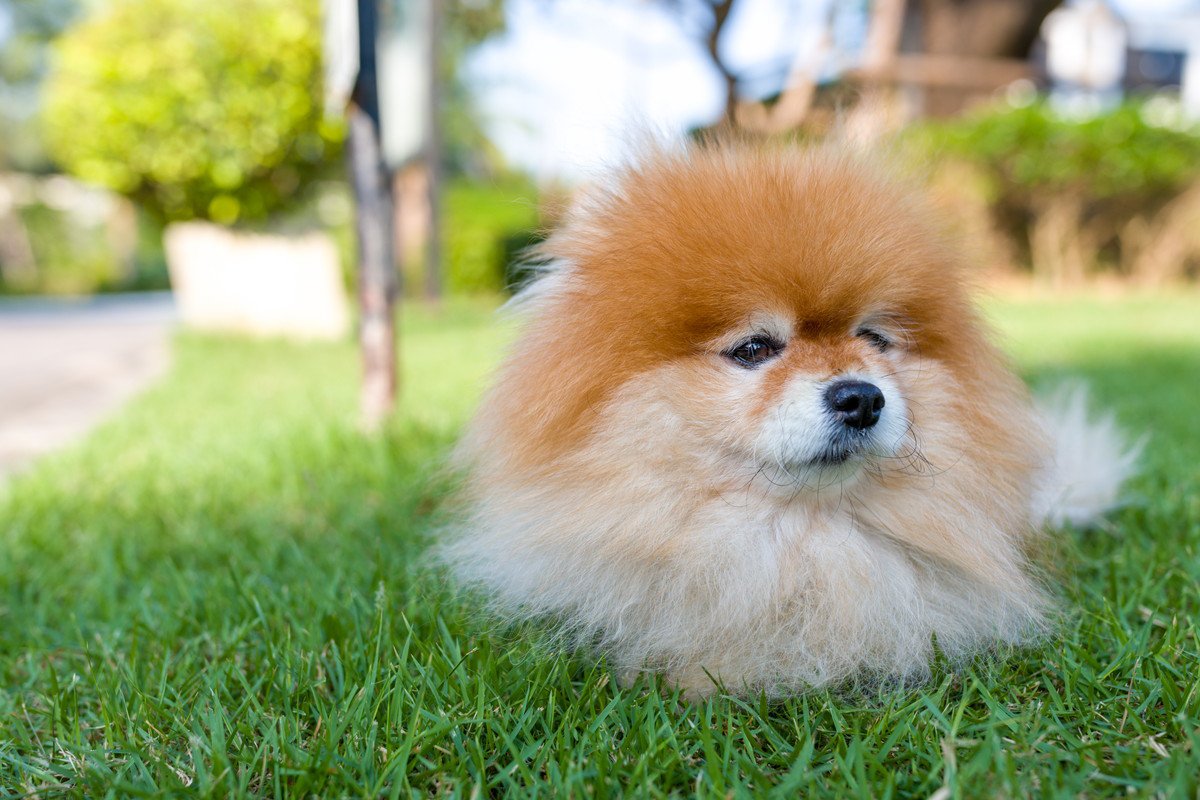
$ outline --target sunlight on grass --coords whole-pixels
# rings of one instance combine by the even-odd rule
[[[404,310],[402,413],[378,440],[362,436],[355,424],[357,361],[352,344],[306,345],[182,336],[171,375],[80,446],[47,459],[0,490],[0,795],[163,796],[182,790],[223,796],[374,797],[417,794],[672,795],[831,797],[927,796],[947,784],[963,796],[1193,794],[1200,769],[1200,589],[1200,435],[1195,410],[1200,378],[1200,295],[994,302],[986,306],[1023,370],[1037,384],[1083,375],[1130,430],[1152,436],[1144,473],[1135,480],[1132,502],[1102,531],[1064,535],[1056,552],[1067,611],[1058,641],[957,673],[940,666],[930,686],[869,697],[816,693],[776,705],[720,698],[689,707],[647,685],[619,690],[602,664],[549,652],[522,631],[498,632],[453,593],[424,557],[447,486],[439,467],[512,332],[482,304]]]

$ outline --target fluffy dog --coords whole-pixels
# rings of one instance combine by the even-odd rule
[[[1042,631],[1049,603],[1028,562],[1031,541],[1048,519],[1086,522],[1112,504],[1131,461],[1111,427],[1096,428],[1074,411],[1047,426],[989,338],[965,291],[962,265],[918,195],[856,156],[833,150],[801,150],[725,143],[651,154],[584,198],[543,250],[551,265],[523,297],[527,323],[458,449],[469,518],[443,550],[461,580],[484,591],[509,618],[551,618],[578,645],[599,648],[626,676],[653,669],[695,695],[715,687],[780,694],[854,678],[910,680],[926,676],[935,648],[958,660],[1003,643],[1024,643]],[[1088,447],[1087,485],[1072,486],[1055,466]]]

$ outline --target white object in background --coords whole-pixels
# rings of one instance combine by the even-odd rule
[[[347,335],[350,317],[336,249],[329,235],[316,233],[293,237],[238,233],[207,222],[173,223],[166,232],[165,241],[169,271],[181,321],[186,327],[203,330],[309,339],[335,339]]]
[[[341,117],[352,95],[358,74],[360,62],[357,1],[353,0],[326,0],[322,4],[323,28],[323,50],[325,109],[327,115]]]
[[[1097,91],[1118,89],[1125,72],[1128,35],[1125,25],[1115,13],[1099,0],[1086,0],[1074,6],[1059,8],[1048,15],[1042,27],[1042,34],[1047,44],[1047,70],[1053,81]]]
[[[1051,104],[1062,114],[1073,117],[1088,117],[1116,106],[1122,99],[1122,82],[1126,69],[1126,55],[1129,37],[1125,23],[1101,0],[1083,0],[1075,5],[1060,8],[1048,15],[1040,30],[1046,43],[1047,71],[1051,79]]]
[[[1181,100],[1184,113],[1191,119],[1200,119],[1200,46],[1186,53],[1181,88]]]
[[[427,30],[430,16],[429,0],[388,0],[380,3],[379,26],[376,57],[383,155],[387,165],[394,170],[422,153],[426,135],[431,79]]]

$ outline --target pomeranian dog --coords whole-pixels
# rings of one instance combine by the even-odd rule
[[[602,651],[626,680],[648,669],[697,696],[717,687],[778,695],[851,679],[911,681],[926,675],[936,650],[957,661],[1002,644],[1027,642],[1042,630],[1050,603],[1030,564],[1030,545],[1048,522],[1086,523],[1112,505],[1133,461],[1110,422],[1089,424],[1077,397],[1050,420],[1035,410],[1025,388],[990,341],[966,291],[962,264],[919,195],[855,155],[840,151],[718,143],[650,154],[583,198],[542,250],[550,265],[520,299],[527,322],[457,451],[468,518],[442,551],[463,583],[483,590],[507,619],[550,619],[572,644]]]

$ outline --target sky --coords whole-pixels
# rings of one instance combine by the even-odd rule
[[[645,129],[670,136],[718,117],[723,103],[722,83],[697,41],[662,5],[648,0],[509,0],[507,33],[481,46],[467,62],[468,73],[490,136],[513,163],[543,178],[555,176],[578,177],[619,157],[629,141]],[[736,69],[760,75],[763,91],[775,90],[798,46],[809,49],[833,0],[741,0],[724,38],[725,53]],[[842,0],[843,8],[860,11],[865,3]]]
[[[477,48],[466,64],[466,76],[474,91],[490,137],[513,164],[541,178],[580,179],[618,159],[640,132],[647,130],[669,137],[718,118],[723,101],[721,83],[695,38],[655,0],[509,0],[507,32]],[[853,54],[865,33],[867,0],[739,0],[723,41],[724,51],[738,72],[751,74],[750,93],[774,91],[796,52],[811,51],[821,20],[835,10],[839,49]],[[1200,7],[1200,0],[1112,0],[1112,5],[1127,16],[1152,17]]]

